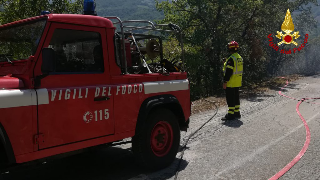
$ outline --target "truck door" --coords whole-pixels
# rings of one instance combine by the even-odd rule
[[[49,75],[41,80],[40,90],[46,89],[48,93],[49,105],[38,105],[38,130],[44,141],[39,144],[39,149],[53,147],[82,141],[114,134],[113,100],[110,83],[107,44],[106,29],[102,28],[73,25],[66,24],[52,23],[43,47],[53,48],[56,62],[55,72],[50,73]],[[42,57],[38,61],[41,65]]]

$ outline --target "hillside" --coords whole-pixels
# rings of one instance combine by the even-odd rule
[[[131,20],[135,19],[146,20],[151,20],[151,21],[163,19],[164,17],[163,13],[156,10],[155,5],[155,0],[133,0],[135,1],[129,0],[96,0],[96,10],[99,16],[115,16],[119,17],[123,20]],[[318,21],[318,28],[320,25],[320,7],[313,4],[312,5],[312,11],[316,20]],[[318,0],[318,4],[320,4],[320,0]],[[164,0],[158,0],[161,1],[166,1]]]
[[[164,17],[163,13],[157,11],[155,7],[155,1],[153,0],[133,0],[135,1],[129,0],[131,1],[125,0],[96,0],[96,10],[99,16],[117,16],[121,18],[123,20],[130,20],[137,19],[150,20],[152,21],[161,19]],[[163,0],[158,0],[161,1],[165,1]]]

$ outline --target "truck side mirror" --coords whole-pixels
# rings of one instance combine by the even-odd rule
[[[51,48],[43,48],[42,51],[42,63],[41,70],[43,74],[49,74],[50,72],[54,72],[55,70],[56,63],[55,60],[55,51]]]

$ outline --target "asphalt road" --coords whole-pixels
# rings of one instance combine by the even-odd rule
[[[184,154],[179,170],[178,179],[206,180],[211,179],[269,179],[283,168],[297,156],[304,145],[306,138],[306,130],[296,111],[297,100],[292,100],[278,95],[279,88],[241,101],[242,109],[242,117],[240,121],[232,121],[225,123],[219,120],[226,112],[226,108],[219,109],[217,116],[209,123],[195,136],[191,139]],[[123,179],[138,180],[156,179],[154,180],[174,179],[181,152],[177,156],[175,162],[168,168],[155,172],[148,172],[140,168],[134,161],[133,155],[130,150],[130,144],[116,147],[99,149],[65,158],[47,162],[48,163],[23,167],[12,171],[8,174],[3,175],[2,179],[30,179],[34,180],[41,179],[55,179],[64,180],[69,179],[86,180],[90,179],[95,180]],[[313,102],[320,104],[320,100],[304,101],[300,106],[300,112],[308,123],[311,134],[311,141],[307,151],[300,161],[284,175],[279,179],[320,179],[320,105],[308,103]],[[298,99],[314,97],[320,97],[320,76],[305,77],[292,83],[282,93]],[[186,133],[182,132],[182,140],[199,127],[213,115],[214,111],[205,112],[191,116],[190,130]]]

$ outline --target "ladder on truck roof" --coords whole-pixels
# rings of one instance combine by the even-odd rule
[[[171,23],[169,24],[154,24],[153,22],[145,20],[132,20],[122,21],[119,17],[113,16],[109,16],[111,17],[104,17],[112,21],[114,25],[119,25],[122,38],[122,43],[123,47],[125,47],[125,33],[131,33],[136,30],[158,31],[161,32],[172,32],[176,34],[179,42],[181,46],[182,58],[181,56],[183,70],[185,69],[184,60],[184,53],[185,55],[183,43],[182,34],[181,30],[179,26]],[[127,68],[126,51],[125,48],[123,48],[123,61],[121,64],[125,65],[122,68],[125,70],[124,74],[127,74],[128,71]],[[129,23],[133,24],[131,23],[148,24],[144,26],[124,25]],[[115,20],[116,22],[113,21]]]

